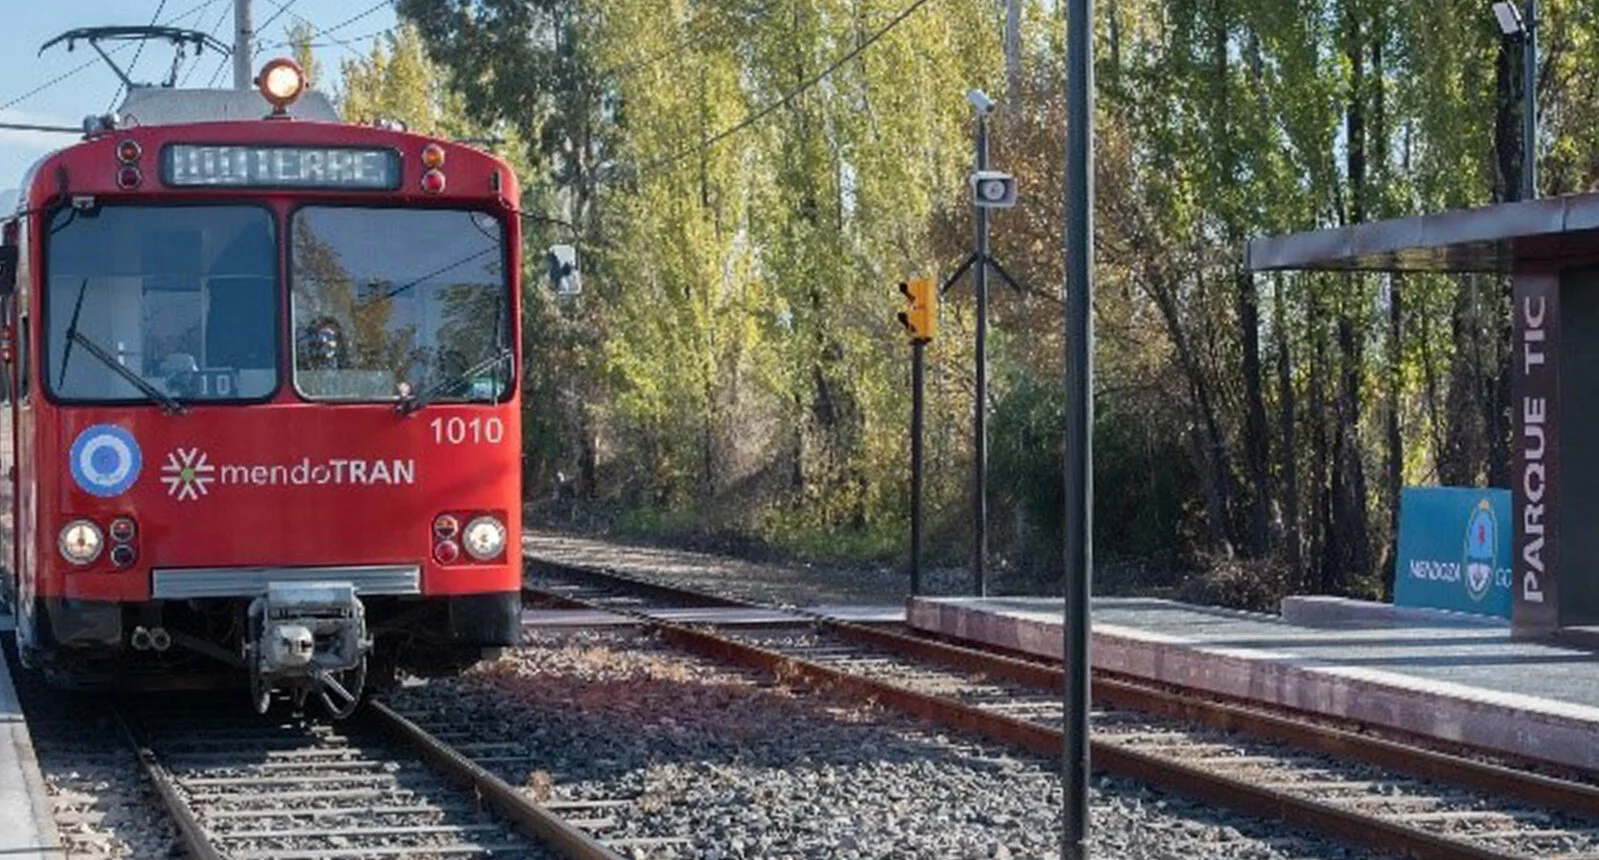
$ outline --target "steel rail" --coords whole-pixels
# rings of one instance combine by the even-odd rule
[[[1240,706],[1190,698],[1168,691],[1095,675],[1094,692],[1103,700],[1120,706],[1269,738],[1340,758],[1358,760],[1418,776],[1590,815],[1599,812],[1599,789],[1384,740]],[[1111,740],[1091,740],[1095,768],[1139,779],[1172,791],[1329,833],[1335,837],[1437,860],[1480,860],[1520,856],[1227,777],[1128,748]],[[658,630],[665,641],[694,653],[862,697],[935,722],[978,733],[1052,758],[1064,754],[1063,731],[872,679],[650,616],[647,611],[607,607],[562,595],[566,604],[633,615]],[[1057,690],[1065,683],[1062,668],[835,620],[810,613],[796,613],[841,637],[897,653],[1042,689]],[[630,587],[641,581],[630,577],[538,561],[559,571],[574,570],[586,579],[614,580]],[[681,599],[694,592],[647,582],[652,591],[667,591]],[[736,605],[759,606],[749,601],[732,601]]]
[[[723,607],[765,609],[773,608],[752,601],[700,592],[635,577],[608,569],[597,569],[553,561],[539,557],[527,556],[536,566],[545,568],[558,575],[602,585],[619,583],[640,594],[664,601],[674,606],[703,607]],[[524,591],[534,591],[557,602],[572,600],[565,596],[542,589],[524,587]],[[589,604],[580,604],[581,608],[593,608]]]
[[[1599,813],[1599,787],[1537,774],[1289,717],[1242,705],[1214,701],[1096,672],[1093,683],[1094,699],[1118,706],[1278,741],[1342,759],[1353,759],[1416,776],[1591,816]],[[828,622],[827,629],[845,638],[893,651],[903,656],[925,659],[1050,691],[1062,689],[1065,671],[1053,665],[1029,662],[956,645],[843,622]]]
[[[1183,795],[1218,803],[1249,813],[1317,830],[1341,839],[1401,852],[1423,860],[1502,860],[1519,857],[1397,823],[1235,779],[1098,739],[1090,741],[1095,768],[1140,780]],[[662,639],[683,649],[715,659],[765,671],[782,680],[798,679],[817,687],[842,691],[922,718],[1021,747],[1037,755],[1058,758],[1063,754],[1065,738],[1062,730],[986,711],[971,705],[911,690],[677,624],[655,623]]]
[[[601,842],[545,809],[481,766],[467,758],[382,702],[370,699],[366,704],[367,715],[384,730],[413,747],[428,763],[451,779],[473,790],[502,816],[525,834],[546,844],[572,860],[625,860],[622,856],[605,847]]]
[[[169,817],[176,827],[187,856],[195,860],[223,860],[209,834],[177,790],[176,780],[141,736],[128,723],[119,709],[113,708],[112,716],[125,740],[134,749],[142,770],[155,788]]]
[[[1220,701],[1210,694],[1177,685],[1157,685],[1095,669],[1093,687],[1095,701],[1278,741],[1345,760],[1352,759],[1423,778],[1589,816],[1599,815],[1599,786],[1563,779],[1392,740],[1244,704]],[[929,639],[840,620],[802,610],[789,610],[842,637],[911,658],[931,661],[1048,691],[1061,691],[1066,680],[1060,662],[1051,658],[1025,659],[936,639]],[[707,595],[610,572],[536,560],[538,564],[591,581],[612,581],[653,594],[669,594],[675,602],[688,602],[696,597],[721,604],[770,609],[753,602]],[[1502,755],[1486,749],[1471,751],[1501,759]],[[572,601],[577,607],[595,608],[580,601]]]

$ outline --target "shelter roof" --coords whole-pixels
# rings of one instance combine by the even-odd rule
[[[1521,266],[1551,264],[1560,267],[1599,262],[1599,193],[1585,193],[1361,224],[1345,227],[1258,238],[1247,243],[1246,263],[1252,271],[1287,270],[1321,270],[1419,272],[1507,272]]]

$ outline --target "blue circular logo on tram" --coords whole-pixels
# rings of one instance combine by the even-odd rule
[[[69,458],[70,471],[77,485],[90,494],[102,497],[113,497],[121,494],[131,487],[138,478],[142,463],[140,448],[132,434],[118,425],[98,424],[87,428],[80,433],[70,449]]]

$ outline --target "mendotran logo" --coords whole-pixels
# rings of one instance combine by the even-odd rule
[[[331,458],[324,460],[301,458],[298,462],[265,464],[212,463],[207,453],[198,448],[180,448],[167,454],[161,478],[171,496],[179,500],[196,500],[208,494],[213,483],[229,486],[391,486],[414,485],[416,481],[416,464],[414,459]]]

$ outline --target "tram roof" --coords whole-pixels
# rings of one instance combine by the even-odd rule
[[[1246,264],[1251,271],[1304,270],[1399,272],[1508,272],[1520,266],[1549,264],[1563,266],[1599,263],[1599,193],[1586,193],[1374,222],[1344,227],[1252,239],[1246,247]]]
[[[154,87],[138,87],[130,90],[116,114],[128,126],[172,125],[222,121],[253,121],[262,119],[272,111],[272,106],[257,90],[209,89],[174,89]],[[342,120],[326,95],[316,91],[306,91],[287,110],[293,119],[338,123]]]

